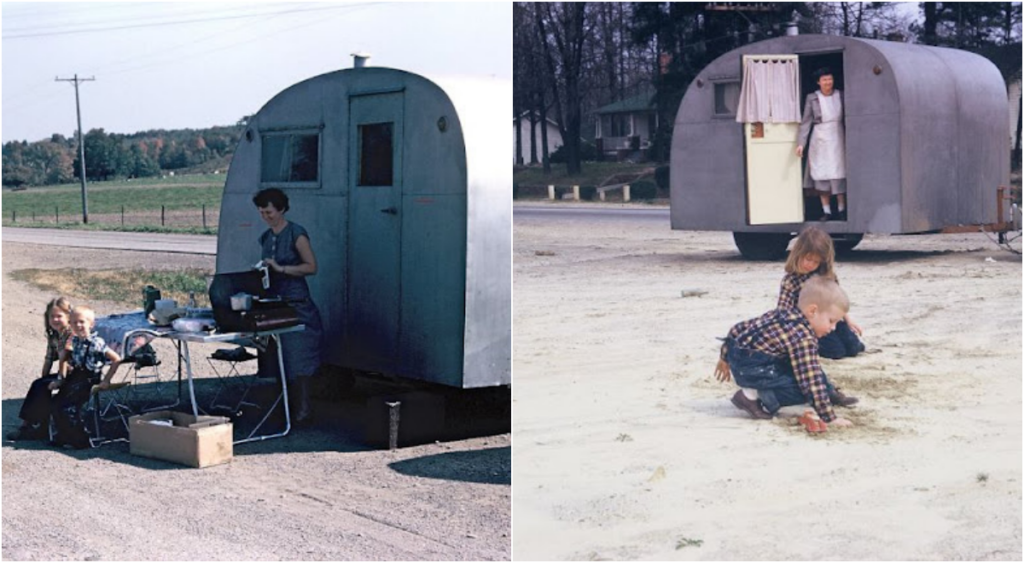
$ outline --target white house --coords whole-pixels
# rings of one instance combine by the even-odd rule
[[[517,156],[516,144],[517,140],[515,129],[516,120],[513,118],[513,164],[530,164],[541,163],[543,157],[542,132],[539,114],[535,118],[535,124],[530,121],[530,112],[525,112],[520,115],[519,124],[520,131],[519,138],[521,145],[521,162]],[[549,156],[564,144],[556,122],[549,118],[546,120]],[[536,147],[535,153],[531,149],[531,139],[535,139]],[[531,137],[531,127],[535,127],[534,132],[534,137]],[[530,158],[532,154],[536,154],[536,162]]]

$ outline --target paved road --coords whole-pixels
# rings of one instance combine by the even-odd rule
[[[652,221],[669,224],[669,208],[663,207],[640,208],[636,207],[623,207],[615,205],[601,206],[572,203],[561,204],[513,204],[514,219],[550,219],[555,220],[594,219],[614,221],[633,221],[637,220]]]
[[[194,235],[151,233],[92,231],[82,231],[53,229],[4,227],[0,236],[3,242],[13,242],[74,247],[182,253],[193,254],[216,255],[216,235]]]

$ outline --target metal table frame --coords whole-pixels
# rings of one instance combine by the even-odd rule
[[[283,358],[283,349],[280,334],[304,331],[306,326],[301,325],[255,332],[210,333],[204,332],[184,332],[150,327],[132,329],[126,332],[123,338],[122,351],[127,351],[130,340],[140,335],[145,335],[172,340],[179,347],[178,362],[179,383],[181,362],[184,358],[190,399],[194,416],[199,417],[199,410],[195,395],[192,366],[188,343],[227,343],[250,346],[255,342],[274,340],[277,345],[277,355],[281,387],[281,392],[257,425],[247,437],[233,442],[235,445],[250,442],[282,437],[290,432],[291,426],[286,375]],[[261,428],[276,406],[282,399],[285,416],[285,428],[281,433],[255,436],[256,432]]]

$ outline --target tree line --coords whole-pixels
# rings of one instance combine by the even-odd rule
[[[515,122],[516,162],[550,165],[545,119],[555,122],[562,137],[568,174],[579,173],[584,132],[593,130],[594,109],[653,90],[658,116],[650,157],[658,162],[668,160],[673,120],[687,86],[705,66],[719,56],[748,43],[783,35],[793,21],[801,34],[821,33],[978,50],[1021,42],[1021,4],[1017,2],[922,2],[912,14],[890,2],[808,2],[804,3],[654,2],[622,3],[590,2],[516,2],[513,7],[514,73],[513,118]],[[529,122],[530,143],[520,137],[520,122]],[[523,154],[523,145],[533,148],[530,154]]]
[[[233,126],[218,126],[205,129],[153,130],[129,134],[108,133],[102,128],[89,130],[84,136],[86,179],[90,181],[155,177],[174,171],[193,168],[212,161],[218,162],[231,156],[244,131],[245,119]],[[2,168],[3,186],[10,187],[50,185],[77,181],[80,177],[79,152],[77,138],[54,134],[48,139],[34,142],[12,141],[2,144]]]

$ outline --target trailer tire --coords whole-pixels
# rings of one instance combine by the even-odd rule
[[[762,233],[734,232],[733,236],[735,244],[743,257],[752,260],[766,261],[771,260],[778,260],[785,257],[788,244],[792,236],[788,233]]]
[[[833,242],[836,254],[839,255],[845,255],[850,253],[862,240],[864,235],[859,233],[852,233],[854,234],[838,235],[833,235]]]

